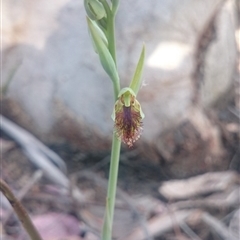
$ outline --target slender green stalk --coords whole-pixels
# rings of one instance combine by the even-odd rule
[[[115,102],[118,98],[118,95],[120,91],[120,84],[119,79],[115,79],[117,80],[113,81],[113,86],[114,94]]]
[[[116,52],[115,35],[115,15],[113,15],[110,11],[109,15],[108,28],[108,47],[110,54],[111,54],[117,69]],[[113,85],[114,91],[115,102],[118,98],[118,95],[120,91],[120,80],[118,79],[112,79],[115,80]]]
[[[28,214],[22,205],[14,195],[6,183],[1,179],[0,180],[0,189],[5,196],[8,200],[12,206],[20,221],[25,229],[28,233],[32,240],[42,240],[42,239],[39,234],[32,222]]]
[[[111,13],[109,13],[108,30],[108,41],[109,47],[108,47],[114,61],[116,65],[117,68],[116,56],[116,52],[115,37],[115,26],[114,28],[115,22],[115,15],[114,15]]]
[[[114,210],[116,194],[117,184],[118,175],[119,159],[120,154],[121,142],[117,137],[115,133],[113,135],[112,149],[111,156],[110,168],[108,184],[108,189],[106,203],[106,207],[104,221],[102,233],[102,240],[111,240],[112,234],[112,230],[114,214]]]

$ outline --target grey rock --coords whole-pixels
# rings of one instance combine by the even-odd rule
[[[207,1],[187,0],[137,1],[129,0],[120,2],[120,6],[116,21],[116,34],[118,54],[118,66],[123,87],[128,86],[141,50],[142,42],[146,44],[147,56],[143,79],[143,86],[139,94],[139,99],[146,117],[144,121],[144,131],[141,141],[153,144],[163,131],[180,122],[188,116],[194,93],[194,81],[192,77],[196,63],[195,56],[198,39],[208,24],[214,13],[218,11],[215,23],[216,29],[216,38],[209,44],[204,60],[204,81],[200,85],[201,102],[205,107],[216,101],[231,86],[233,68],[236,57],[236,49],[234,35],[236,16],[234,9],[234,1],[213,0]],[[56,123],[65,117],[57,109],[56,101],[61,102],[79,124],[86,126],[86,131],[96,129],[102,139],[111,136],[113,124],[111,115],[114,103],[111,82],[101,67],[97,56],[93,50],[87,29],[83,2],[75,0],[46,1],[36,2],[28,1],[16,3],[12,0],[3,3],[4,11],[12,14],[4,14],[3,32],[4,36],[3,47],[3,82],[4,84],[15,65],[20,64],[18,69],[8,89],[7,96],[17,101],[32,118],[36,127],[36,132],[45,135],[50,134]]]

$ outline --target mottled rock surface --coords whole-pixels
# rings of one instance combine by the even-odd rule
[[[162,132],[183,121],[196,106],[193,100],[197,97],[200,108],[209,106],[231,87],[233,81],[232,76],[236,59],[236,50],[234,34],[236,26],[236,14],[233,1],[213,0],[196,1],[188,0],[136,1],[121,1],[116,21],[116,33],[118,57],[118,66],[123,87],[127,86],[132,76],[142,45],[145,41],[147,54],[143,80],[143,86],[139,94],[139,99],[146,117],[144,121],[144,133],[140,141],[155,145]],[[68,138],[81,138],[83,142],[90,138],[89,146],[94,143],[94,147],[101,144],[104,149],[103,139],[111,137],[113,123],[110,117],[113,107],[113,98],[111,82],[101,67],[97,56],[93,50],[88,34],[85,18],[85,13],[82,1],[72,0],[50,1],[45,0],[34,2],[28,0],[17,2],[11,0],[3,2],[3,83],[6,82],[14,68],[18,67],[9,86],[6,96],[16,101],[19,105],[30,117],[35,134],[40,134],[46,137],[51,133],[62,135]]]

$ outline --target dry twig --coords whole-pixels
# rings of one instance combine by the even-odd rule
[[[12,206],[20,221],[25,229],[28,233],[32,240],[42,240],[42,239],[32,222],[28,214],[25,209],[22,205],[14,195],[6,183],[1,179],[0,180],[0,189],[5,196],[8,200]]]
[[[35,172],[31,180],[31,181],[28,182],[20,191],[17,195],[18,200],[21,201],[23,198],[27,193],[33,186],[33,185],[41,179],[42,175],[43,174],[41,170],[39,170]],[[11,216],[13,212],[13,211],[11,208],[8,213],[3,222],[3,226],[5,225]]]

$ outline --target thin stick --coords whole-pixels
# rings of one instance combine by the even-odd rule
[[[6,182],[1,179],[0,180],[0,189],[5,196],[8,200],[12,206],[20,221],[25,229],[28,233],[32,240],[42,240],[42,239],[39,234],[32,222],[26,210],[25,209],[12,192]]]
[[[18,193],[16,197],[18,198],[18,201],[21,201],[25,195],[26,195],[36,182],[38,182],[43,175],[43,171],[41,170],[37,170],[34,174],[31,180],[32,181],[30,181],[24,185],[24,186]],[[14,210],[15,209],[10,209],[10,210],[6,216],[3,222],[2,223],[3,226],[5,226],[5,225],[8,221],[12,214]]]

